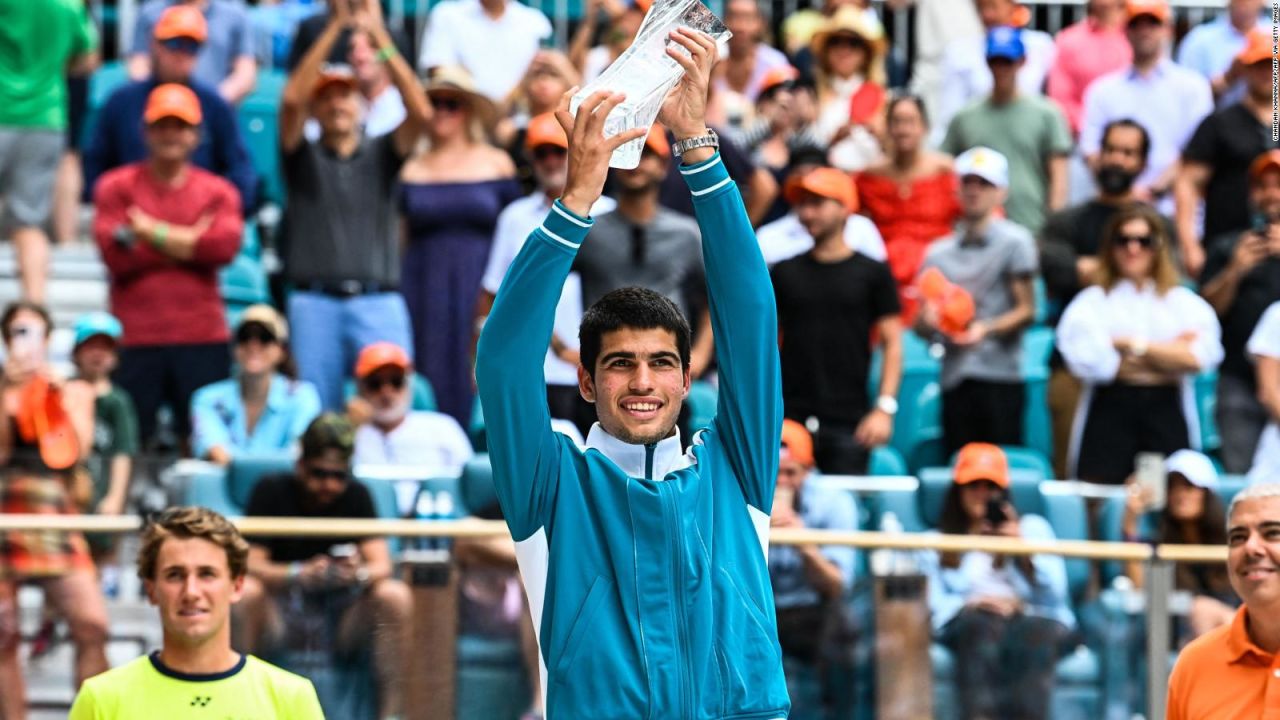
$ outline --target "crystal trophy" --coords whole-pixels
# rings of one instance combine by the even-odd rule
[[[665,52],[669,46],[688,56],[688,51],[670,39],[669,34],[678,27],[686,27],[705,32],[716,40],[721,56],[731,34],[719,18],[699,0],[656,0],[649,9],[631,46],[595,79],[572,97],[570,109],[574,114],[582,102],[592,94],[601,90],[625,93],[626,99],[611,111],[605,122],[604,135],[610,136],[632,128],[649,128],[654,122],[665,98],[683,76],[685,70]],[[642,137],[618,147],[610,158],[610,167],[628,169],[637,168],[646,139]]]

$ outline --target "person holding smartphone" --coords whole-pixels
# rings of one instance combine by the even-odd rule
[[[1057,660],[1070,645],[1076,621],[1069,605],[1066,566],[1061,556],[1017,556],[971,551],[963,553],[946,552],[927,556],[925,566],[928,577],[929,602],[936,638],[954,654],[962,718],[1047,717]],[[1006,454],[996,445],[972,442],[961,449],[954,468],[953,484],[944,499],[938,530],[945,534],[1023,538],[1030,541],[1051,541],[1056,538],[1047,520],[1034,514],[1019,516],[1009,499],[1010,475]]]

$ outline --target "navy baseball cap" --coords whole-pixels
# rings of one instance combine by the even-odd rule
[[[986,55],[987,59],[998,58],[1016,61],[1022,60],[1026,55],[1026,50],[1021,35],[1021,31],[1017,28],[1006,26],[997,26],[988,32],[986,42]]]

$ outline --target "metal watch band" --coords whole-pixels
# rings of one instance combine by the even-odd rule
[[[714,147],[718,148],[720,144],[720,140],[718,135],[714,129],[708,129],[708,134],[694,137],[678,141],[672,145],[672,152],[676,157],[680,157],[689,150],[702,147]]]

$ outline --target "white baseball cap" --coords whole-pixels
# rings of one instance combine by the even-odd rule
[[[1195,486],[1212,491],[1218,488],[1219,479],[1217,470],[1212,461],[1205,455],[1194,450],[1184,449],[1174,452],[1165,461],[1166,473],[1179,473]]]
[[[997,151],[983,146],[977,146],[966,151],[957,157],[954,164],[956,175],[962,179],[966,176],[976,176],[1002,189],[1007,189],[1009,182],[1009,167],[1007,158]]]

